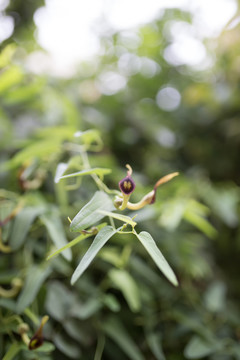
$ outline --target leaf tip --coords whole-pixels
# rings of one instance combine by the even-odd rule
[[[180,286],[179,285],[179,283],[176,277],[175,278],[172,282],[172,284],[176,287]]]
[[[75,276],[74,277],[74,273],[71,279],[70,284],[73,286],[76,282],[77,280]]]

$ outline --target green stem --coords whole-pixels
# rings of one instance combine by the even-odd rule
[[[112,227],[114,228],[112,229],[116,229],[114,221],[112,217],[109,217],[110,222]]]
[[[101,360],[102,358],[102,356],[105,344],[105,336],[102,334],[101,333],[98,337],[98,339],[96,351],[94,358],[94,360]]]

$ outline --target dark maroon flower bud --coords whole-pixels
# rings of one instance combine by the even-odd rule
[[[48,320],[50,318],[47,315],[42,318],[42,320],[40,326],[34,335],[30,340],[28,346],[29,350],[34,350],[41,346],[43,344],[44,340],[43,333],[42,335],[43,327]]]
[[[120,210],[124,210],[127,206],[131,193],[134,191],[135,187],[135,183],[132,178],[131,176],[132,174],[132,169],[130,165],[128,163],[126,166],[128,170],[127,172],[127,176],[120,181],[119,183],[119,187],[122,193],[121,198],[116,199],[114,204],[116,205],[114,206]]]
[[[30,341],[28,346],[29,350],[34,350],[41,346],[42,346],[42,345],[44,341],[44,340],[43,336],[39,336],[39,334],[35,334],[30,340]]]
[[[127,194],[125,195],[129,195],[134,191],[135,187],[135,184],[132,178],[130,177],[132,176],[127,176],[119,182],[119,187],[122,193]]]

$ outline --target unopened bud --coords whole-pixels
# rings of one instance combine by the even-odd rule
[[[44,340],[43,334],[42,333],[43,327],[48,320],[49,318],[48,316],[44,316],[42,319],[40,326],[34,335],[30,340],[29,344],[28,345],[29,350],[34,350],[41,346],[43,344]]]

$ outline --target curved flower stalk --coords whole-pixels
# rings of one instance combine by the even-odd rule
[[[129,164],[125,166],[129,169],[129,170],[126,177],[119,182],[119,187],[122,193],[122,198],[118,197],[117,196],[114,202],[115,207],[120,210],[125,210],[123,209],[127,208],[131,210],[136,210],[140,209],[149,204],[153,204],[155,202],[156,198],[156,192],[158,187],[163,184],[169,181],[173,178],[179,175],[179,173],[177,172],[171,173],[159,179],[154,186],[153,190],[151,191],[142,198],[139,202],[135,203],[133,203],[129,202],[130,195],[134,191],[135,187],[135,183],[131,177],[132,173],[132,169]]]
[[[176,176],[180,175],[179,174],[178,172],[174,172],[174,173],[169,174],[159,179],[155,185],[153,190],[144,196],[138,203],[134,203],[128,202],[127,207],[128,209],[133,210],[137,210],[143,208],[145,205],[152,204],[155,202],[156,198],[156,192],[158,187],[164,183],[168,182],[169,181]]]
[[[9,289],[5,289],[0,286],[0,297],[7,298],[12,298],[16,296],[19,292],[23,285],[23,283],[21,279],[19,278],[13,278],[12,282],[11,280],[11,286],[13,286]],[[1,251],[1,247],[0,249]]]

